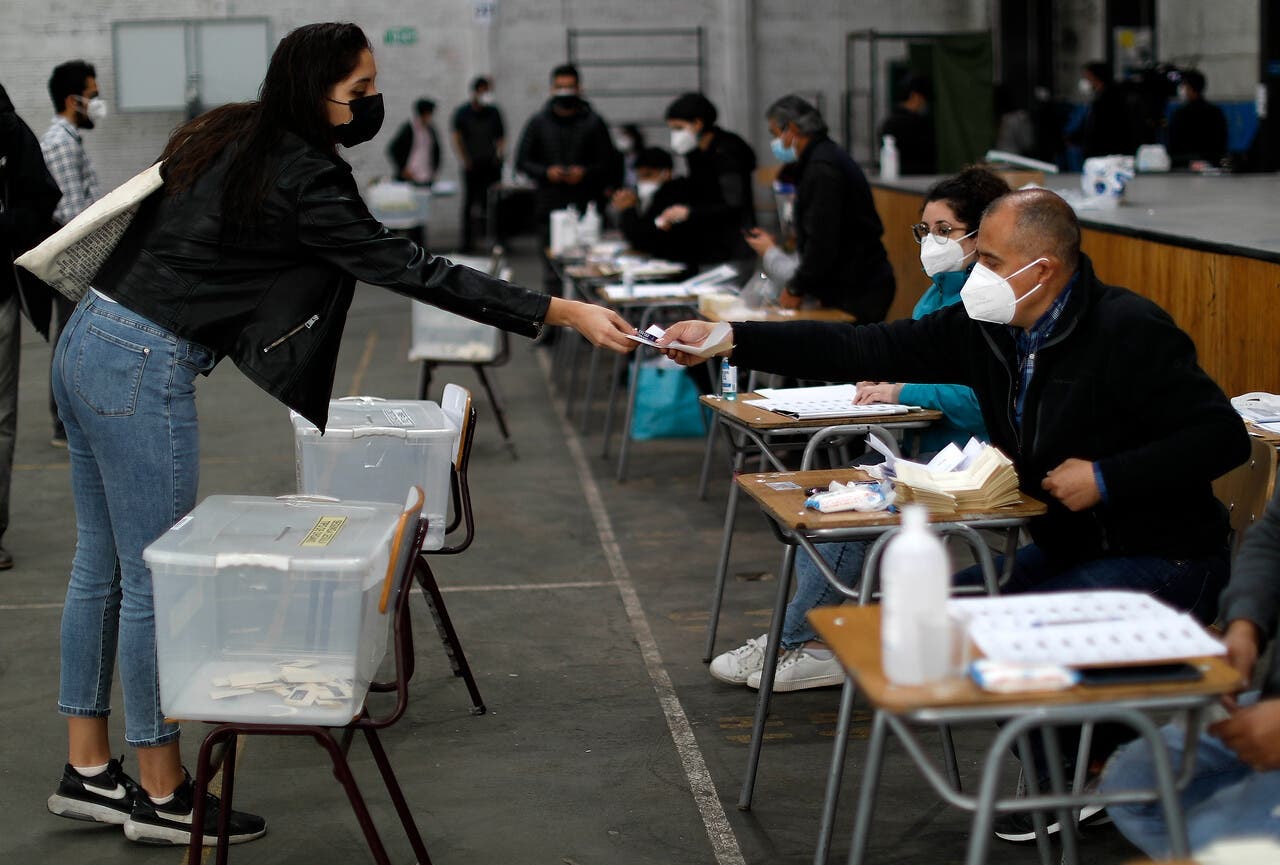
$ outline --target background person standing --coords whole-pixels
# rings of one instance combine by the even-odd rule
[[[462,252],[472,252],[474,239],[474,221],[478,218],[483,226],[487,226],[489,189],[500,181],[505,148],[505,128],[500,110],[495,106],[492,83],[487,77],[479,76],[471,83],[471,99],[457,108],[452,119],[452,140],[455,152],[463,169],[462,224]]]

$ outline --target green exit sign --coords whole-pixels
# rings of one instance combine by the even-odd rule
[[[417,43],[418,39],[417,31],[415,27],[404,26],[406,27],[392,28],[387,29],[384,35],[384,44],[389,45],[412,45]]]

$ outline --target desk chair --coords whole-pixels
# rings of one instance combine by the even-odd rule
[[[506,364],[510,358],[510,335],[504,330],[496,329],[495,342],[491,355],[477,360],[432,355],[430,350],[411,348],[410,360],[421,360],[417,399],[427,400],[433,373],[437,367],[449,365],[464,365],[472,368],[484,389],[495,416],[504,444],[514,460],[519,457],[509,429],[502,404],[486,372],[486,367],[496,367]],[[494,245],[484,271],[493,276],[501,276],[509,271],[503,247]]]
[[[487,711],[428,560],[430,555],[455,555],[467,550],[474,537],[474,520],[467,473],[477,417],[470,392],[461,386],[452,383],[445,385],[441,408],[459,432],[451,473],[452,514],[446,526],[446,539],[461,527],[464,535],[454,544],[447,543],[438,549],[425,549],[420,552],[415,577],[426,601],[455,676],[463,678],[472,701],[472,714],[481,715]],[[413,661],[410,655],[409,676],[413,671]]]
[[[1274,445],[1251,436],[1251,453],[1249,458],[1239,466],[1213,481],[1213,489],[1216,496],[1228,509],[1232,536],[1232,554],[1238,550],[1245,531],[1259,518],[1273,494],[1276,480],[1277,456]]]
[[[335,776],[344,789],[377,865],[389,865],[390,861],[350,767],[347,756],[356,731],[363,733],[419,865],[430,865],[430,858],[377,732],[395,724],[407,710],[409,677],[412,669],[411,621],[408,611],[408,581],[421,564],[420,550],[427,534],[427,521],[422,517],[423,497],[421,488],[414,487],[398,522],[379,607],[381,613],[389,615],[396,673],[392,681],[371,683],[370,692],[394,692],[397,698],[393,709],[381,718],[370,715],[366,702],[348,724],[338,727],[319,725],[262,724],[243,722],[218,723],[205,737],[199,751],[194,782],[193,828],[202,827],[205,815],[205,795],[215,769],[214,753],[223,752],[221,805],[216,852],[216,865],[226,865],[228,848],[229,817],[232,809],[237,739],[243,735],[309,736],[328,752]],[[187,862],[202,862],[203,831],[193,831]]]

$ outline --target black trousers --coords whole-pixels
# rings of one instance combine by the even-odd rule
[[[495,162],[482,165],[474,165],[471,169],[464,171],[462,200],[461,204],[462,248],[468,251],[472,249],[475,237],[475,225],[478,220],[481,227],[480,237],[486,236],[488,223],[488,193],[491,187],[499,181],[501,174],[501,164]]]

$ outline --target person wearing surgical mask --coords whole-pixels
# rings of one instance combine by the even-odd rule
[[[523,131],[516,152],[516,168],[536,184],[536,210],[544,249],[550,244],[550,213],[573,205],[581,215],[592,201],[603,210],[606,192],[621,184],[622,162],[607,124],[583,97],[579,72],[573,64],[564,64],[551,71],[551,96],[542,109],[530,118]],[[554,268],[548,260],[544,264],[544,285],[548,292],[558,295],[563,288]]]
[[[505,129],[502,114],[495,104],[492,80],[480,75],[471,83],[471,98],[456,109],[451,120],[451,135],[453,146],[463,172],[463,194],[461,198],[462,252],[473,251],[476,222],[485,227],[488,223],[488,195],[490,188],[500,181],[506,144]]]
[[[623,165],[622,186],[633,189],[637,184],[636,163],[639,155],[646,147],[645,137],[639,126],[635,124],[625,124],[616,130],[614,134],[614,145],[621,156]]]
[[[1180,168],[1217,167],[1227,153],[1228,143],[1228,124],[1222,109],[1206,100],[1203,95],[1206,87],[1206,77],[1198,71],[1188,70],[1183,75],[1177,94],[1181,103],[1170,118],[1168,128],[1168,149],[1173,166]]]
[[[1111,155],[1134,155],[1140,139],[1135,128],[1136,112],[1130,110],[1123,88],[1114,80],[1110,65],[1101,61],[1094,61],[1084,65],[1077,85],[1080,95],[1089,102],[1088,109],[1079,126],[1067,136],[1069,142],[1080,147],[1084,158]]]
[[[1046,503],[1046,512],[1027,523],[1031,542],[1014,552],[1001,594],[1079,590],[1129,590],[1151,595],[1207,624],[1213,622],[1229,569],[1229,520],[1210,483],[1250,457],[1250,440],[1224,392],[1198,364],[1193,341],[1158,304],[1132,291],[1107,284],[1081,249],[1081,226],[1070,205],[1050,190],[1030,189],[1006,193],[985,208],[976,237],[976,261],[961,290],[961,301],[915,320],[853,325],[811,321],[734,323],[725,354],[737,365],[761,372],[825,381],[917,381],[971,386],[993,444],[1012,460],[1023,493]],[[712,325],[699,320],[671,324],[660,343],[702,344]],[[1012,841],[1034,838],[1028,813],[998,819],[997,836]],[[979,584],[976,567],[953,575],[953,585]],[[684,365],[705,359],[670,349],[666,353]],[[1105,749],[1098,748],[1090,761],[1106,759]],[[1077,751],[1064,742],[1063,756]]]
[[[920,245],[922,268],[931,282],[912,313],[916,320],[959,302],[961,289],[976,258],[976,227],[986,206],[1010,190],[1005,181],[986,169],[974,167],[934,185],[926,195],[918,223],[909,227]],[[816,607],[838,605],[844,598],[828,583],[810,556],[798,550],[795,567],[796,590],[786,609],[774,689],[789,692],[843,683],[843,670],[808,622],[806,614]],[[944,418],[917,434],[916,444],[923,460],[953,442],[962,448],[970,437],[988,438],[981,410],[973,390],[967,385],[860,381],[857,386],[856,404],[886,403],[907,404],[942,411]],[[717,680],[757,688],[763,663],[762,638],[753,638],[739,648],[721,654],[712,661],[709,672]],[[851,587],[861,574],[869,541],[822,545],[821,550],[843,584]]]
[[[742,234],[756,226],[752,177],[757,164],[755,152],[741,136],[717,126],[718,112],[714,104],[701,93],[691,92],[681,95],[670,104],[665,113],[672,151],[684,159],[690,183],[689,199],[673,205],[662,214],[663,225],[670,226],[687,223],[703,240],[703,263],[747,260],[754,257]]]
[[[647,147],[636,155],[636,187],[619,190],[612,196],[610,204],[616,215],[621,230],[631,249],[662,259],[693,265],[699,261],[701,238],[687,222],[664,227],[660,225],[661,214],[676,203],[688,200],[690,192],[689,179],[673,177],[673,159],[667,151],[656,147]]]
[[[94,66],[82,60],[73,60],[56,66],[47,85],[56,114],[39,142],[46,165],[63,193],[53,215],[54,224],[64,226],[101,196],[97,174],[82,141],[82,132],[93,128],[107,116],[107,106],[101,97]],[[50,340],[55,345],[62,326],[71,316],[75,304],[57,292],[52,292],[53,300],[50,323]],[[49,394],[49,406],[53,429],[50,442],[54,447],[66,448],[66,436],[51,387]]]

